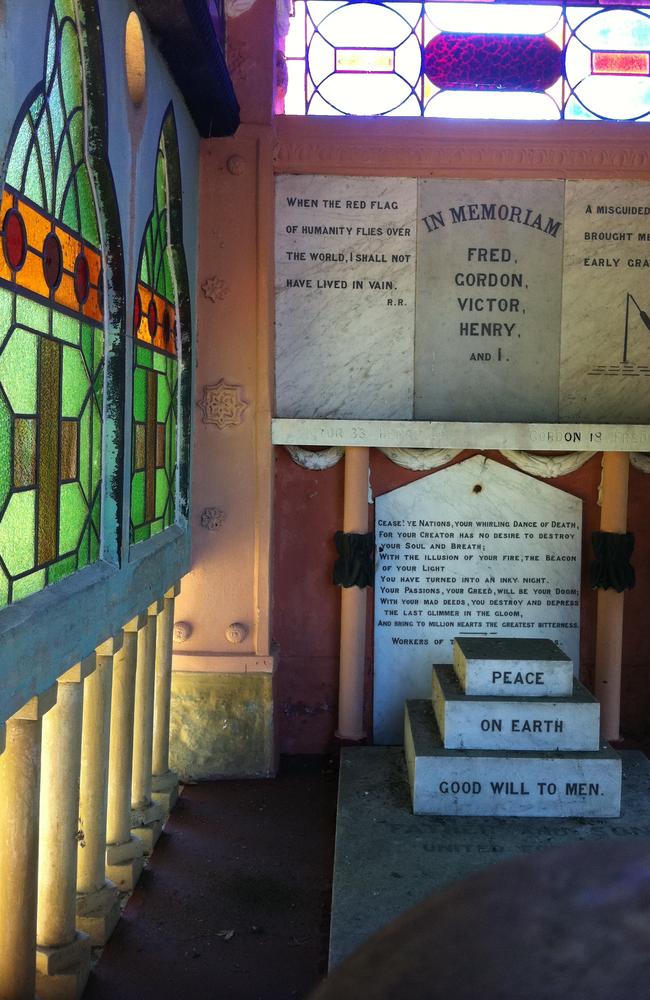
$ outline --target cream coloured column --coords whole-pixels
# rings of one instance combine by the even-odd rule
[[[337,734],[338,739],[357,741],[364,737],[363,720],[365,642],[367,593],[365,589],[353,586],[341,589],[340,662],[338,725]],[[369,448],[347,447],[345,453],[344,510],[343,532],[366,533],[368,529],[368,482]]]
[[[95,672],[86,679],[84,687],[80,782],[80,837],[77,849],[77,881],[76,918],[77,928],[89,935],[92,946],[101,946],[107,941],[120,917],[119,890],[105,875],[107,796],[113,657],[122,647],[124,637],[121,632],[105,642],[96,649],[97,664]]]
[[[131,792],[136,661],[139,632],[147,625],[147,613],[143,612],[124,626],[122,649],[114,656],[113,669],[110,731],[106,841],[106,876],[123,891],[129,891],[133,889],[141,873],[143,865],[143,843],[131,834]]]
[[[153,728],[152,782],[152,799],[161,805],[165,813],[169,813],[178,799],[178,776],[169,769],[169,742],[174,612],[175,597],[180,593],[180,582],[165,593],[162,613],[158,616],[156,647]]]
[[[77,844],[79,825],[79,782],[84,680],[95,668],[94,652],[58,678],[56,705],[43,717],[42,731],[38,889],[36,968],[36,988],[40,997],[61,1000],[77,1000],[83,991],[90,971],[90,939],[86,934],[77,931],[75,919]]]
[[[41,717],[56,701],[56,685],[41,696],[32,698],[23,708],[6,722],[6,741],[4,751],[0,757],[0,996],[5,1000],[30,1000],[34,997],[36,971],[35,967],[39,825],[40,752],[41,744]]]
[[[597,620],[595,676],[595,694],[601,705],[601,736],[607,740],[616,740],[620,738],[620,691],[621,687],[624,593],[618,593],[612,589],[599,589],[597,596]],[[603,453],[603,467],[601,497],[601,516],[600,531],[622,533],[627,532],[627,516],[629,465],[629,454],[620,452]]]
[[[163,612],[163,598],[148,607],[146,626],[138,634],[134,714],[132,787],[131,792],[131,833],[140,838],[146,855],[151,854],[162,829],[164,818],[163,806],[152,800],[152,764],[154,697],[157,626],[157,616]]]

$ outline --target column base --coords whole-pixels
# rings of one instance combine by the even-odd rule
[[[153,802],[144,807],[133,809],[131,815],[131,834],[141,841],[145,856],[151,855],[162,830],[165,819],[163,807],[158,802]]]
[[[112,845],[107,845],[106,852],[106,875],[117,887],[122,892],[129,892],[133,890],[140,876],[144,865],[143,846],[138,838],[132,836],[130,840],[122,844]]]
[[[102,946],[106,943],[120,918],[121,912],[119,890],[113,882],[107,881],[103,887],[96,891],[77,895],[76,904],[76,923],[77,929],[87,934],[93,947]]]
[[[36,947],[36,989],[38,996],[44,1000],[78,1000],[86,985],[90,970],[90,938],[86,934],[78,932],[72,942],[63,946],[47,948]]]
[[[162,806],[164,813],[168,816],[171,811],[174,807],[179,797],[179,783],[177,773],[168,770],[165,774],[152,776],[152,800]]]

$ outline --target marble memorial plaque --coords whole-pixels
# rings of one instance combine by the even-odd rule
[[[432,699],[438,727],[446,749],[471,749],[564,751],[568,750],[593,751],[599,748],[600,705],[577,679],[573,679],[573,694],[568,698],[549,697],[533,698],[522,696],[499,698],[464,695],[451,666],[438,665],[433,668]]]
[[[567,181],[566,190],[560,393],[560,419],[628,423],[646,423],[650,416],[650,184],[639,181]]]
[[[452,651],[454,669],[464,692],[469,695],[537,697],[546,696],[570,696],[573,689],[573,664],[564,651],[549,639],[478,637],[462,637],[454,640]]]
[[[413,811],[417,814],[471,816],[550,816],[611,817],[620,815],[622,761],[620,756],[604,742],[598,751],[556,753],[473,750],[448,750],[443,747],[430,701],[407,701],[405,712],[405,753],[411,789]]]
[[[412,179],[306,176],[285,175],[276,179],[276,387],[277,415],[283,417],[397,419],[413,418],[413,358],[416,224],[416,181]]]
[[[459,636],[495,635],[553,639],[576,665],[579,660],[581,501],[560,490],[482,456],[477,456],[376,498],[375,507],[376,574],[375,579],[375,620],[374,739],[376,743],[401,743],[404,700],[430,697],[431,663],[451,663],[453,639]]]
[[[415,368],[415,419],[498,421],[556,421],[558,414],[558,398],[564,185],[562,181],[423,179],[418,184],[418,203]]]

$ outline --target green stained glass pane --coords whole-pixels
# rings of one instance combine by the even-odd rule
[[[81,532],[86,519],[88,508],[79,484],[75,482],[62,484],[60,488],[60,510],[58,550],[62,555],[77,549]]]
[[[81,216],[81,230],[83,237],[96,247],[100,246],[100,240],[96,213],[92,191],[88,175],[87,169],[84,164],[79,170],[77,176],[77,181],[79,201]]]
[[[82,354],[79,350],[66,346],[63,351],[62,417],[78,417],[89,387],[89,381]]]
[[[142,256],[138,275],[139,281],[149,285],[151,284],[149,275],[148,256],[146,249],[146,243]]]
[[[170,392],[166,378],[158,377],[157,404],[157,421],[162,423],[166,420],[171,400]]]
[[[152,536],[162,531],[164,526],[162,519],[151,522],[150,528],[150,533]]]
[[[135,543],[148,539],[151,535],[150,526],[148,525],[143,525],[143,526],[136,528],[133,533],[133,539]]]
[[[9,597],[9,583],[8,579],[0,567],[0,606],[4,606],[8,603]]]
[[[93,328],[93,332],[95,347],[94,362],[95,372],[99,367],[103,361],[104,349],[104,341],[103,330],[100,328]]]
[[[35,563],[35,504],[36,494],[34,490],[12,494],[4,515],[0,521],[0,553],[9,573],[13,576],[28,571]]]
[[[59,560],[48,568],[48,582],[51,583],[57,582],[75,571],[77,567],[77,553]]]
[[[85,324],[81,325],[81,342],[82,352],[89,372],[94,375],[93,353],[94,351],[94,340],[92,328]]]
[[[147,368],[151,368],[155,366],[152,357],[154,353],[150,348],[139,346],[137,348],[136,360],[137,365]]]
[[[174,292],[172,278],[167,254],[165,253],[163,261],[164,277],[164,288],[163,295],[170,301],[174,302]]]
[[[103,393],[104,383],[103,370],[99,370],[96,376],[93,384],[95,395],[96,403],[100,410],[101,411],[103,407]]]
[[[13,294],[6,289],[0,287],[0,330],[4,331],[10,324],[12,320],[12,313],[14,298]]]
[[[90,530],[88,527],[83,533],[78,553],[78,567],[81,568],[87,565],[90,557],[89,548],[89,542]]]
[[[52,318],[52,333],[54,337],[70,344],[78,345],[80,338],[80,322],[75,318],[59,312],[55,312]]]
[[[87,498],[90,499],[91,492],[90,481],[90,463],[91,459],[90,448],[91,416],[90,400],[85,407],[81,416],[80,425],[80,454],[79,477],[82,487]]]
[[[166,373],[166,356],[158,352],[153,352],[153,366],[155,370],[162,373]]]
[[[63,202],[66,191],[67,185],[73,166],[69,144],[65,136],[62,141],[62,145],[60,153],[60,165],[56,175],[57,179],[55,199],[54,203],[56,213],[63,218]],[[74,220],[71,224],[74,229],[76,224]]]
[[[156,517],[162,517],[165,509],[169,491],[166,472],[164,468],[160,468],[156,470],[155,499],[155,503]]]
[[[80,223],[76,186],[73,182],[68,189],[63,206],[62,216],[64,223],[72,229],[78,231],[80,230]]]
[[[62,84],[65,104],[69,111],[76,106],[80,106],[82,102],[81,80],[78,71],[78,67],[80,63],[80,54],[78,37],[73,23],[67,20],[63,27],[61,38],[61,46],[60,57],[62,72],[60,77]]]
[[[167,365],[168,377],[172,393],[175,393],[176,386],[178,375],[178,361],[174,358],[169,357],[167,360]]]
[[[18,294],[16,297],[16,323],[40,332],[45,333],[49,333],[49,320],[50,312],[49,308],[34,301]]]
[[[90,543],[90,563],[95,562],[99,558],[100,548],[100,544],[99,539],[95,531],[91,530],[89,535]]]
[[[169,436],[171,447],[171,455],[170,468],[174,467],[176,463],[176,453],[177,431],[177,424],[175,416],[173,414],[170,416],[169,427]]]
[[[17,327],[7,341],[0,357],[0,380],[14,412],[28,414],[36,413],[37,337],[28,331]]]
[[[137,367],[134,370],[133,387],[133,414],[135,422],[144,422],[146,418],[146,372],[143,368]]]
[[[35,143],[32,147],[27,167],[24,185],[25,194],[38,205],[48,208],[48,200],[45,177],[42,164],[40,157],[38,145]]]
[[[45,585],[45,569],[42,569],[19,579],[13,582],[13,600],[16,601],[28,596],[42,589]]]
[[[101,503],[101,499],[98,493],[94,500],[92,512],[92,521],[98,535],[99,535],[100,531]]]
[[[64,130],[65,120],[65,115],[58,86],[55,86],[51,89],[48,101],[48,110],[51,122],[55,148],[59,153],[60,157],[63,153],[63,149],[61,149],[61,141]],[[66,155],[68,152],[67,145],[65,149]],[[68,164],[70,163],[68,155]],[[61,165],[58,169],[61,170]]]
[[[139,526],[144,522],[145,516],[145,476],[144,472],[135,472],[132,478],[131,503],[131,520],[135,526]]]
[[[41,117],[40,121],[36,129],[38,149],[39,149],[45,178],[46,190],[46,197],[43,204],[49,210],[53,204],[53,191],[54,179],[56,175],[54,167],[55,156],[53,151],[49,115],[45,112]]]
[[[19,128],[13,147],[6,175],[6,182],[18,190],[22,190],[22,184],[24,168],[32,133],[32,129],[29,121],[25,117]]]
[[[101,472],[101,437],[102,425],[101,416],[95,402],[93,402],[92,410],[93,418],[93,444],[92,467],[92,487],[93,493],[99,483]]]
[[[12,425],[12,418],[8,406],[0,393],[0,508],[3,507],[12,485],[11,439]]]

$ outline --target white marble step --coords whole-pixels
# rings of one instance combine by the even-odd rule
[[[452,645],[454,669],[466,695],[505,696],[519,695],[527,697],[558,696],[571,696],[573,688],[573,665],[571,660],[556,643],[548,639],[528,638],[503,638],[495,636],[456,637]]]
[[[594,697],[576,678],[573,682],[573,691],[570,697],[552,696],[532,699],[523,695],[504,698],[465,695],[452,666],[433,666],[432,685],[432,701],[439,730],[446,749],[484,749],[526,751],[565,751],[572,750],[597,751],[600,744],[600,705]]]
[[[407,701],[405,708],[405,751],[414,814],[464,816],[611,817],[620,815],[621,757],[604,742],[596,752],[543,753],[478,750],[449,750],[444,748],[437,728],[431,703],[424,699]]]

